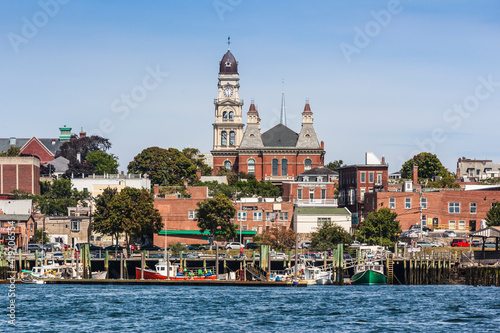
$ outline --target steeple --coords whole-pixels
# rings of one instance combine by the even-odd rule
[[[264,147],[261,135],[260,128],[260,122],[261,120],[257,108],[256,109],[253,99],[252,101],[249,110],[247,113],[248,120],[247,123],[247,127],[243,136],[240,147],[242,149],[249,149],[262,148]]]
[[[287,126],[286,113],[285,107],[285,103],[284,84],[284,80],[283,78],[282,85],[282,96],[281,107],[280,120],[280,124]]]
[[[302,126],[296,146],[298,148],[317,149],[321,147],[318,141],[316,133],[313,126],[313,114],[310,107],[308,98],[307,100],[304,109],[302,113]]]

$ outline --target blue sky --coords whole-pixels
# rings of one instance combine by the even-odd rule
[[[326,162],[341,159],[347,164],[364,163],[364,152],[371,151],[386,158],[391,172],[399,169],[402,163],[420,151],[434,152],[451,172],[455,170],[458,157],[500,160],[497,134],[500,115],[500,25],[498,1],[276,1],[224,0],[192,1],[83,1],[71,0],[12,1],[0,0],[0,50],[2,54],[0,88],[0,137],[57,137],[62,125],[108,137],[113,145],[112,152],[118,156],[121,170],[143,149],[152,146],[183,148],[191,146],[208,153],[212,147],[213,100],[217,95],[218,64],[227,48],[227,36],[231,35],[231,51],[239,62],[240,96],[245,100],[244,115],[252,98],[258,106],[264,132],[278,123],[283,78],[285,83],[288,126],[298,133],[305,100],[309,98],[319,139],[325,142]],[[140,98],[124,105],[123,95],[134,93]],[[144,90],[144,79],[154,71],[158,80],[145,80],[149,89]]]

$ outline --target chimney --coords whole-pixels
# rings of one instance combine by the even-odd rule
[[[213,169],[211,174],[212,176],[216,176],[216,172],[215,169]]]
[[[188,183],[185,179],[184,184],[184,186],[187,187],[188,185]]]
[[[157,196],[159,195],[159,186],[158,184],[154,184],[154,195]]]
[[[382,165],[383,165],[387,164],[385,162],[385,156],[382,156]]]
[[[197,170],[197,172],[196,172],[198,180],[201,179],[202,174],[201,170]]]
[[[418,167],[417,165],[413,165],[413,183],[416,184],[418,183]]]
[[[324,150],[324,141],[321,141],[321,149]]]
[[[86,133],[87,132],[83,131],[83,126],[81,129],[81,130],[80,134],[79,132],[80,138],[81,139],[86,137]]]
[[[124,175],[124,171],[122,169],[121,174],[123,177]]]

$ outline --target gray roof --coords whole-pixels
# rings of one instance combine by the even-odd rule
[[[67,171],[68,169],[69,160],[62,156],[59,156],[59,157],[47,163],[48,164],[53,165],[55,169],[55,172],[61,172],[63,173]]]
[[[303,124],[302,126],[296,146],[298,147],[296,148],[301,148],[316,149],[321,148],[316,133],[312,124]]]
[[[16,143],[12,145],[10,143],[10,138],[0,138],[0,151],[6,151],[12,146],[21,148],[32,138],[15,138]],[[62,143],[59,138],[37,138],[43,145],[55,155],[57,151],[59,151],[60,147]],[[53,141],[56,144],[52,144]]]
[[[328,168],[323,166],[319,166],[306,171],[300,174],[301,175],[326,175],[337,174],[339,173]]]
[[[29,220],[29,219],[33,217],[29,214],[1,214],[0,217],[0,221],[21,221],[25,222]]]
[[[264,146],[260,130],[258,124],[249,124],[246,129],[241,142],[240,147],[240,148],[244,149],[247,148],[263,148]]]
[[[265,147],[295,147],[298,139],[298,134],[282,124],[279,124],[262,134],[262,140]]]
[[[297,206],[296,211],[298,215],[351,215],[347,209],[346,208],[326,207],[298,207]]]

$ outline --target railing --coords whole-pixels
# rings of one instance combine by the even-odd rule
[[[338,200],[336,199],[297,199],[293,202],[298,206],[315,206],[319,205],[324,206],[333,206],[337,207],[338,205]]]

